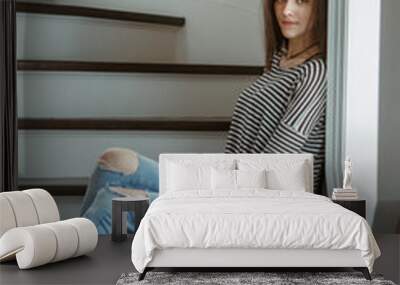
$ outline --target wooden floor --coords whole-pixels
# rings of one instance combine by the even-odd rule
[[[9,262],[0,265],[0,285],[17,284],[115,284],[119,277],[122,273],[135,271],[130,258],[131,238],[124,242],[118,243],[112,242],[108,236],[99,237],[99,242],[96,250],[87,256],[80,257],[28,270],[19,270],[15,262]],[[377,260],[374,268],[376,273],[384,274],[385,278],[393,281],[396,283],[400,283],[400,235],[376,235],[377,240],[382,252],[382,257]]]

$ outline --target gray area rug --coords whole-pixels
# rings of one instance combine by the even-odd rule
[[[234,284],[263,284],[272,285],[281,284],[285,285],[298,284],[326,284],[331,285],[363,284],[396,285],[392,281],[384,280],[382,276],[378,275],[372,275],[373,281],[366,280],[361,273],[357,272],[268,272],[214,272],[152,272],[148,272],[144,280],[138,281],[139,273],[134,273],[122,274],[116,285],[156,284],[158,285],[169,284],[173,285],[196,284],[230,285]]]

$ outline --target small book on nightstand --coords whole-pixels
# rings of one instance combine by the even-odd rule
[[[353,189],[345,189],[339,188],[335,188],[333,189],[332,198],[334,200],[355,200],[359,199],[359,196],[357,190]]]

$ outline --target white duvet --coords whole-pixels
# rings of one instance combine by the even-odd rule
[[[325,249],[359,249],[367,267],[372,271],[374,260],[380,255],[380,251],[373,236],[369,226],[365,219],[354,213],[334,203],[326,197],[304,192],[288,191],[277,191],[257,189],[247,189],[233,192],[220,192],[218,196],[203,193],[199,195],[198,191],[187,191],[167,193],[155,200],[152,204],[141,222],[132,244],[132,261],[136,269],[141,273],[152,258],[155,249],[176,248],[256,248]]]

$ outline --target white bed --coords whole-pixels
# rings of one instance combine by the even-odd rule
[[[288,267],[352,267],[362,270],[366,278],[370,278],[374,260],[381,254],[366,220],[350,211],[332,202],[326,197],[313,194],[312,155],[305,154],[161,154],[159,162],[160,178],[160,197],[154,201],[140,224],[132,244],[132,261],[137,270],[142,273],[140,279],[144,278],[145,273],[152,268],[215,267],[253,268]],[[239,169],[245,174],[260,168],[269,168],[268,184],[265,188],[245,187],[232,189],[228,187],[215,190],[215,181],[211,190],[200,184],[209,178],[200,173],[197,177],[190,177],[190,173],[182,169],[182,176],[178,176],[169,169],[177,165],[202,167],[211,165],[215,169],[221,168],[223,173],[228,173],[233,169]],[[196,180],[190,189],[184,188],[192,180]],[[243,184],[253,185],[254,179]],[[235,182],[239,183],[239,171],[237,175]],[[266,190],[272,185],[275,190]],[[281,190],[286,187],[294,188]],[[179,180],[177,184],[172,183]]]

